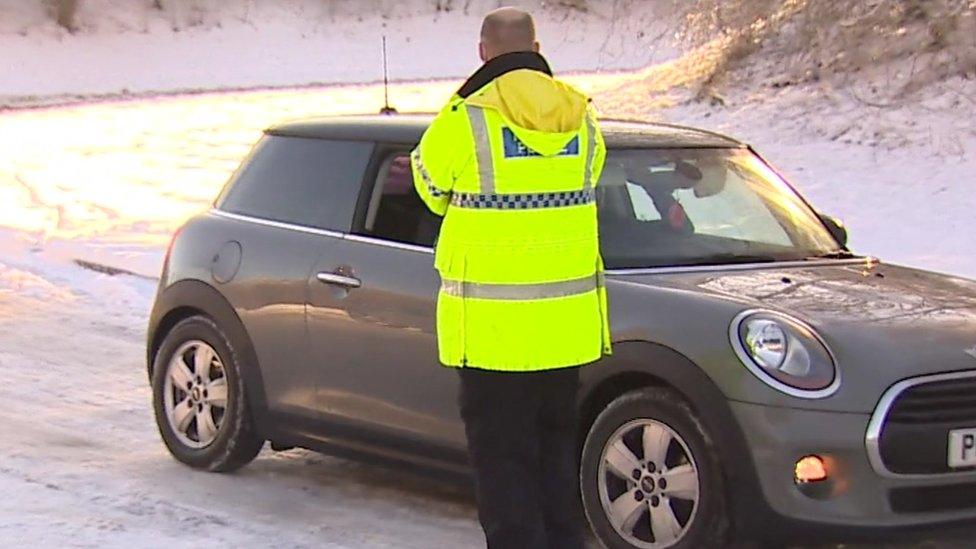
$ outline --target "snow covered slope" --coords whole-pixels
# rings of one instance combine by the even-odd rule
[[[73,35],[56,25],[44,12],[40,1],[0,0],[0,106],[70,100],[77,96],[135,94],[181,90],[246,88],[378,81],[382,79],[381,37],[387,35],[391,80],[463,77],[477,64],[477,37],[483,13],[500,5],[496,0],[369,0],[343,1],[303,0],[170,0],[162,3],[175,7],[165,12],[152,8],[152,1],[116,0],[85,0],[78,15],[79,29]],[[624,15],[616,3],[595,2],[591,11],[582,12],[539,0],[519,3],[535,11],[541,42],[555,65],[564,71],[633,69],[670,57],[676,51],[658,39],[670,29],[646,9]]]

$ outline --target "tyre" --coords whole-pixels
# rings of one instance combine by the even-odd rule
[[[707,433],[695,413],[676,392],[660,388],[646,388],[624,394],[613,401],[600,413],[588,432],[582,453],[580,481],[584,507],[593,531],[603,544],[610,549],[643,549],[724,547],[729,528],[725,513],[726,496],[721,468]]]
[[[264,441],[256,433],[248,405],[238,357],[231,342],[210,318],[195,315],[176,324],[165,337],[154,360],[152,383],[154,412],[158,429],[167,448],[176,459],[194,468],[217,472],[232,471],[252,461],[261,449]]]

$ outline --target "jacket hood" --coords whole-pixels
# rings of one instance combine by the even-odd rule
[[[544,59],[536,53],[516,53],[498,57],[485,64],[462,88],[459,93],[469,105],[495,110],[505,119],[509,127],[526,146],[545,156],[557,155],[576,136],[584,122],[587,110],[588,98],[574,87],[553,78]],[[484,84],[474,92],[470,89],[482,83]]]

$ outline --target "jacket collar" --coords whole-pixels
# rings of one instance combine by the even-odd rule
[[[534,52],[514,52],[498,56],[490,60],[480,67],[462,86],[456,94],[465,99],[495,79],[511,71],[522,69],[534,70],[552,76],[552,71],[547,61],[541,54]]]

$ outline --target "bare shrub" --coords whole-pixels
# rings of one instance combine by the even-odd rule
[[[77,27],[75,21],[75,17],[79,7],[80,0],[52,0],[49,4],[53,12],[56,22],[62,27],[72,33],[76,31]]]
[[[891,96],[903,96],[939,79],[973,70],[976,63],[976,0],[695,0],[684,14],[680,37],[693,46],[701,46],[719,39],[725,41],[721,60],[702,84],[703,89],[715,87],[742,65],[742,61],[761,48],[771,50],[784,64],[780,80],[784,84],[828,78],[841,85],[850,84],[852,74],[876,71],[880,68],[906,61],[910,68],[880,77],[886,81],[878,83]],[[866,77],[861,73],[856,81],[863,82]]]

